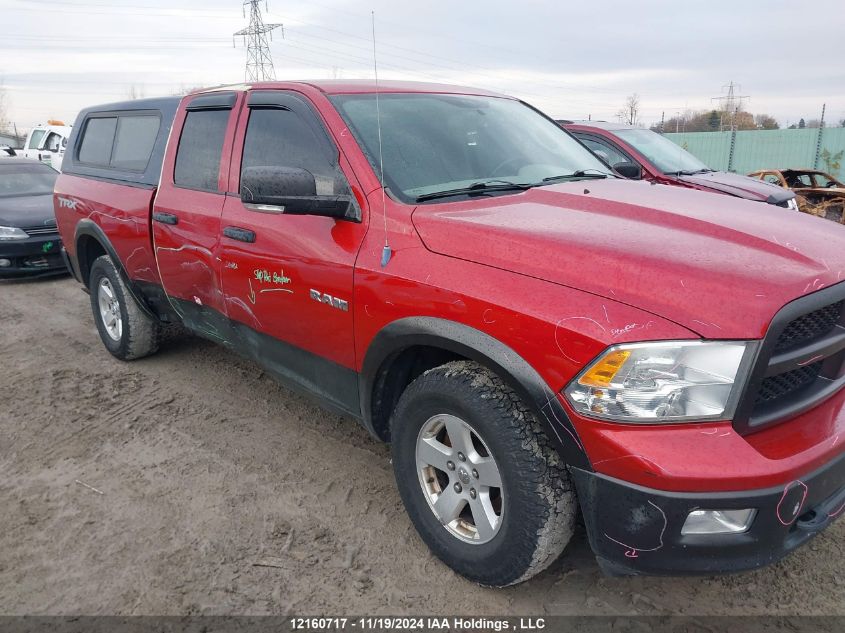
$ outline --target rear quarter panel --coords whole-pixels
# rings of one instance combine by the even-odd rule
[[[76,228],[81,219],[89,219],[99,226],[107,236],[131,280],[161,284],[153,255],[150,231],[150,211],[155,189],[151,187],[121,184],[66,174],[61,174],[57,180],[54,191],[54,205],[58,228],[69,254],[77,256]]]

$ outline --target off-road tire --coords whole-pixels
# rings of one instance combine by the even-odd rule
[[[92,310],[97,330],[104,345],[112,355],[121,360],[135,360],[154,353],[158,350],[161,333],[160,323],[143,312],[135,299],[129,291],[110,257],[105,255],[97,258],[92,265],[89,278],[89,286]],[[107,278],[119,303],[120,316],[122,320],[122,332],[119,340],[113,339],[108,333],[98,303],[98,288],[102,278]]]
[[[392,460],[399,491],[407,511],[420,536],[436,556],[458,573],[482,585],[502,587],[525,581],[550,565],[561,553],[572,536],[577,510],[577,500],[568,470],[548,440],[537,419],[516,393],[495,374],[475,362],[455,361],[427,371],[411,383],[401,397],[391,419]],[[478,544],[461,541],[439,522],[421,487],[416,459],[417,440],[421,429],[428,420],[439,414],[450,414],[468,422],[483,440],[500,469],[504,505],[499,530],[489,542]]]

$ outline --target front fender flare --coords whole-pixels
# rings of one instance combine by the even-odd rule
[[[371,433],[375,433],[372,416],[372,400],[376,380],[383,363],[396,353],[413,346],[427,346],[441,349],[461,355],[487,367],[499,375],[533,410],[542,424],[550,440],[568,465],[591,471],[592,467],[578,435],[558,397],[531,365],[511,348],[500,341],[479,330],[457,322],[431,317],[409,317],[394,321],[379,331],[370,344],[363,362],[359,384],[364,424]]]

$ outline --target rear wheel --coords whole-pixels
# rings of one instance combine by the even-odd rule
[[[110,257],[104,255],[97,258],[92,265],[89,280],[89,286],[92,310],[97,328],[103,343],[110,353],[121,360],[132,360],[154,353],[158,348],[161,328],[158,322],[144,313],[129,291]]]
[[[513,391],[496,375],[474,362],[458,361],[430,370],[415,380],[404,392],[393,415],[391,428],[393,465],[401,497],[420,536],[438,557],[460,574],[484,585],[503,586],[526,580],[552,563],[560,554],[572,535],[577,503],[569,475],[557,452],[550,446],[536,418]]]

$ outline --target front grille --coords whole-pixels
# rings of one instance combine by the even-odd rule
[[[52,226],[46,226],[24,227],[22,230],[31,236],[47,235],[58,234],[58,230],[54,223]]]
[[[845,282],[798,299],[788,304],[776,314],[763,341],[734,419],[734,424],[739,432],[750,432],[791,418],[819,404],[845,386]]]
[[[778,338],[774,348],[775,352],[779,352],[794,348],[825,336],[833,329],[840,320],[845,301],[840,301],[797,318],[789,323]]]
[[[756,397],[755,405],[769,404],[777,400],[791,395],[813,384],[820,374],[823,363],[819,361],[812,364],[764,379]]]

